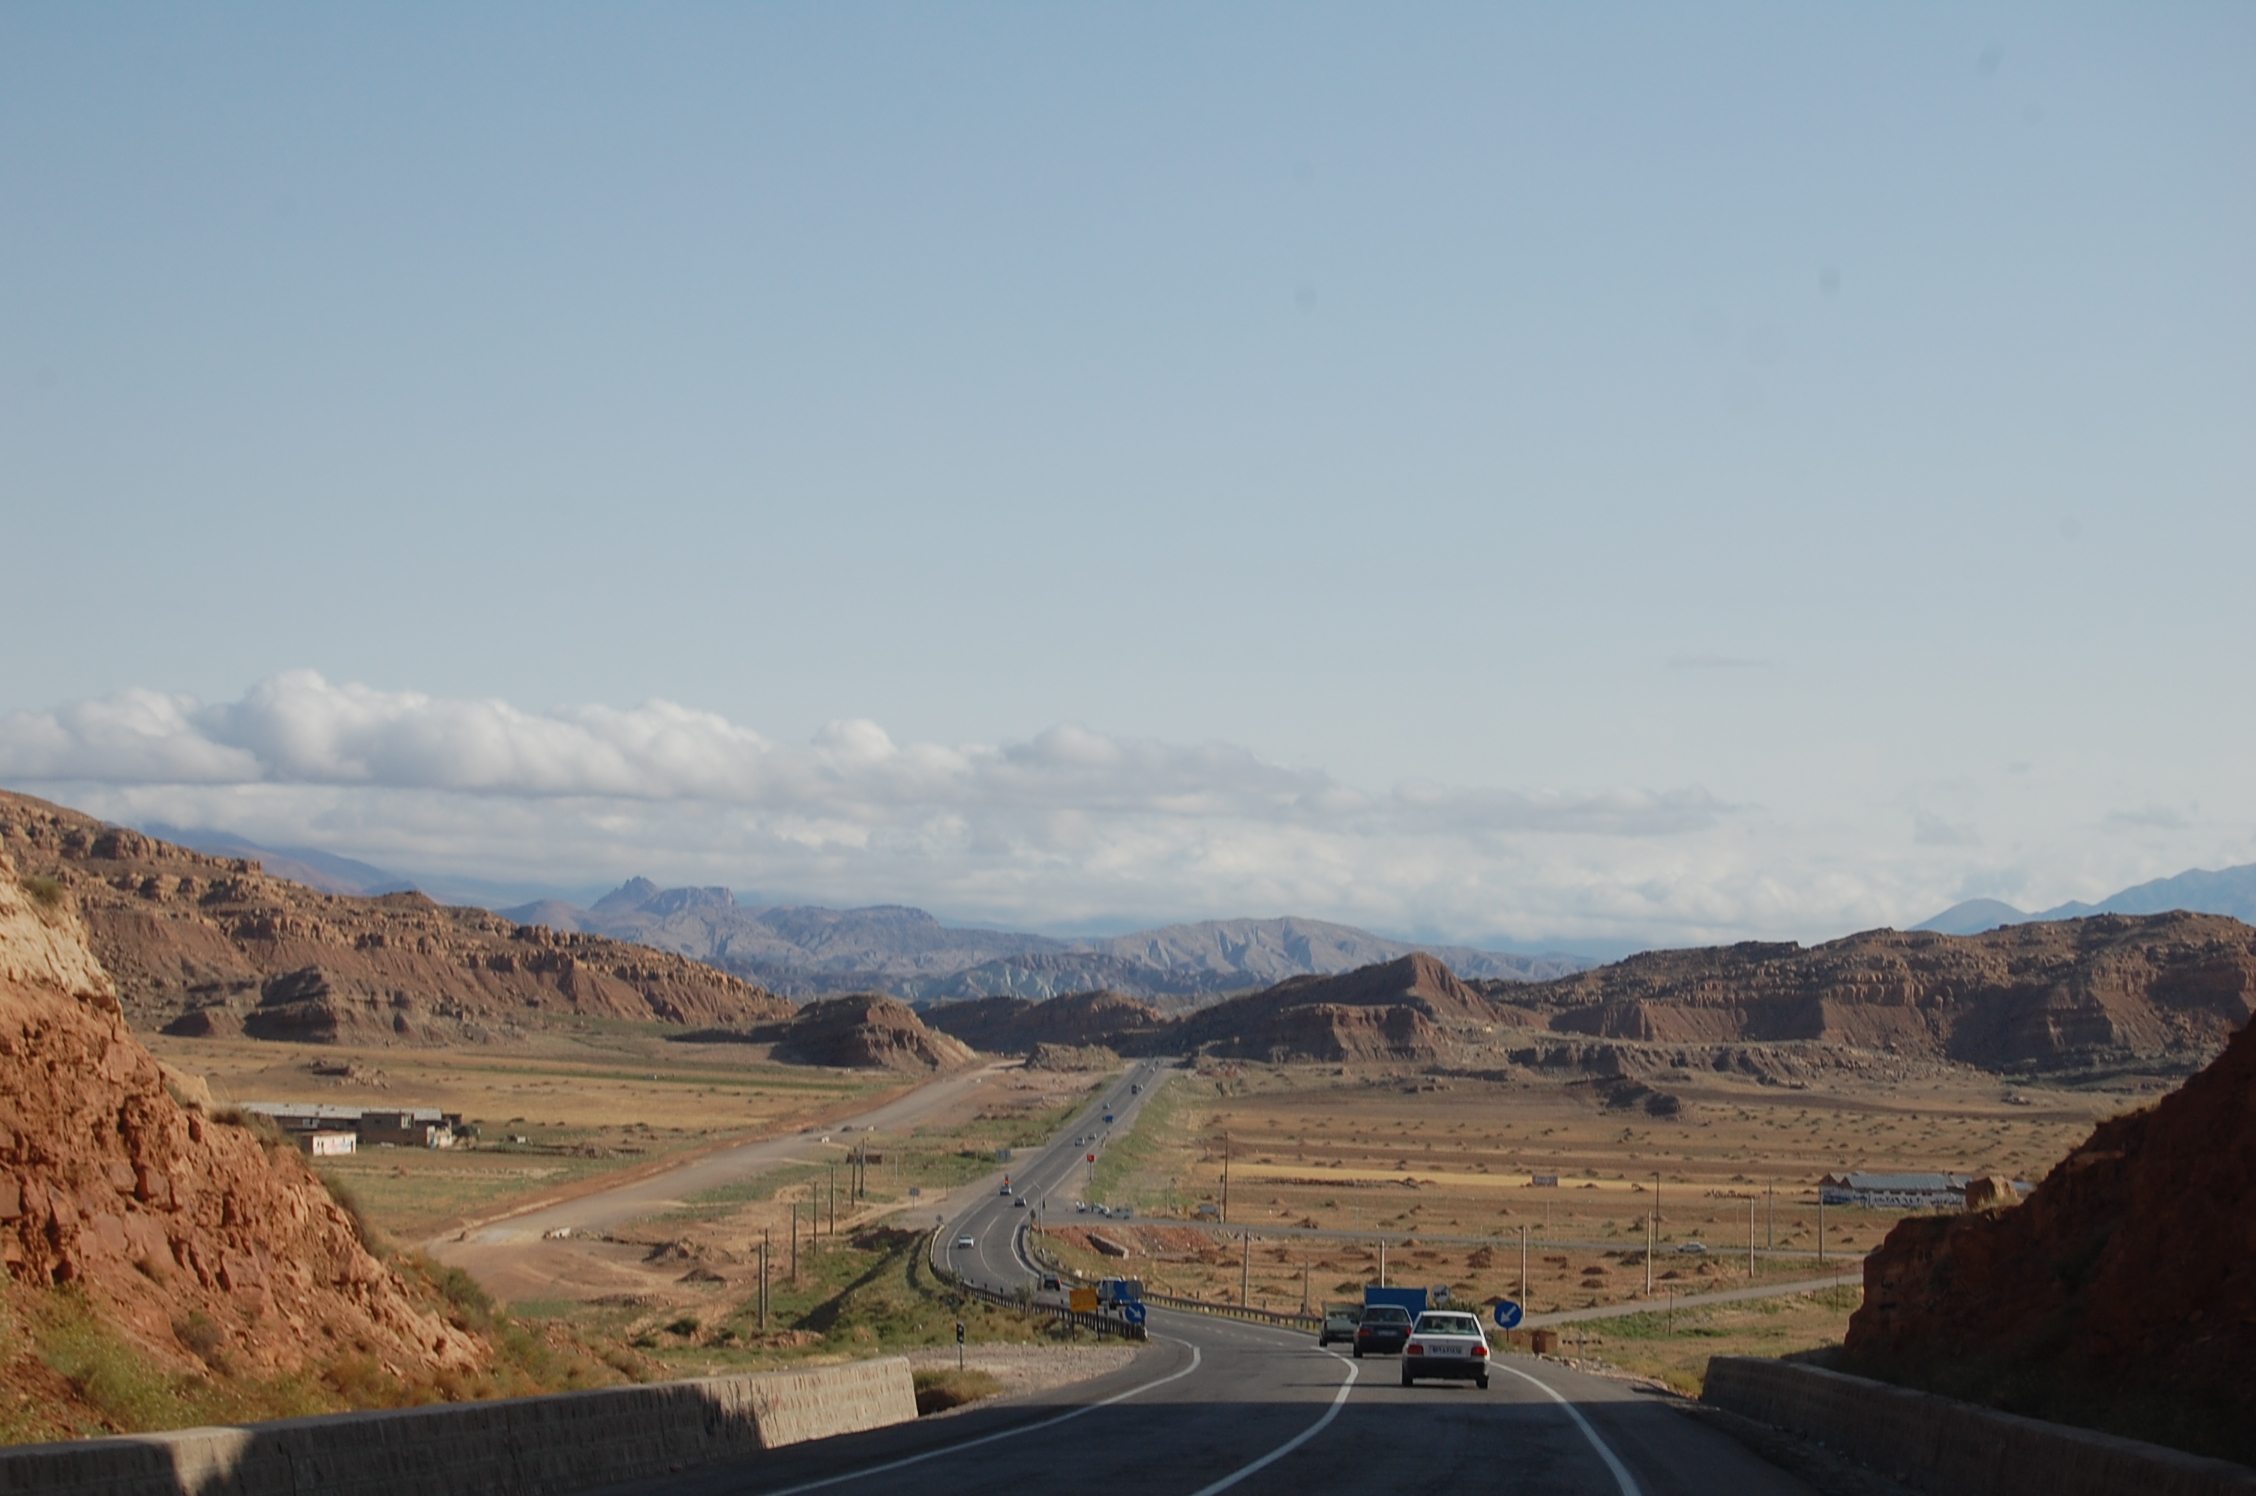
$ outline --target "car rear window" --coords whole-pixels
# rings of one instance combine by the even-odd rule
[[[1469,1336],[1480,1336],[1482,1332],[1477,1320],[1467,1315],[1429,1315],[1421,1316],[1417,1326],[1418,1332],[1422,1334]]]
[[[1407,1311],[1397,1306],[1375,1306],[1365,1310],[1362,1317],[1363,1323],[1376,1323],[1399,1324],[1407,1323],[1409,1319]]]

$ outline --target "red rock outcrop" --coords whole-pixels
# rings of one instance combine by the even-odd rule
[[[2066,1067],[2155,1058],[2205,1060],[2256,1010],[2256,929],[2223,916],[2171,913],[2024,924],[1969,937],[1879,929],[1805,949],[1790,942],[1651,952],[1575,976],[1537,984],[1479,984],[1489,1000],[1526,1011],[1554,1032],[1669,1044],[1806,1041],[1961,1062],[1985,1068]]]
[[[936,1005],[924,1011],[926,1023],[980,1050],[1000,1054],[1024,1054],[1043,1044],[1072,1047],[1101,1046],[1116,1048],[1154,1034],[1167,1020],[1153,1005],[1110,991],[1098,990],[1064,995],[1037,1002],[1020,997],[1002,996]]]
[[[794,1009],[782,998],[688,958],[601,937],[514,923],[481,909],[442,908],[416,892],[369,898],[333,895],[264,875],[255,862],[203,856],[32,798],[0,792],[0,844],[27,874],[54,878],[68,889],[86,921],[94,953],[115,980],[126,1017],[139,1029],[189,1035],[236,1034],[317,1042],[442,1044],[503,1037],[559,1014],[735,1026],[789,1018]]]
[[[2248,1461],[2256,1460],[2256,1026],[2242,1028],[2219,1058],[2154,1107],[2103,1123],[2018,1206],[1948,1217],[1909,1217],[1866,1262],[1866,1303],[1851,1320],[1844,1351],[1850,1367],[2035,1414],[2089,1423]]]
[[[1432,956],[1419,952],[1333,977],[1297,977],[1261,992],[1229,1000],[1171,1024],[1147,1042],[1154,1050],[1205,1052],[1278,1061],[1429,1060],[1444,1058],[1461,1045],[1490,1041],[1498,1027],[1528,1020],[1506,1015]]]
[[[884,995],[861,994],[821,1000],[807,1005],[787,1027],[775,1051],[778,1057],[801,1063],[854,1068],[880,1068],[912,1073],[956,1070],[977,1062],[975,1052],[958,1040],[928,1028],[906,1004]]]
[[[68,896],[53,882],[21,883],[11,862],[0,853],[0,1250],[13,1296],[68,1286],[96,1317],[158,1367],[197,1371],[223,1359],[236,1372],[271,1374],[358,1353],[405,1377],[478,1366],[488,1355],[482,1344],[421,1306],[392,1272],[364,1249],[349,1218],[290,1146],[266,1147],[252,1131],[206,1118],[169,1095],[159,1065],[127,1031],[111,980],[94,958]]]

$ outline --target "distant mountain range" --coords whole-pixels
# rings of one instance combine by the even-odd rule
[[[2195,870],[2129,887],[2097,903],[2071,901],[2033,914],[1992,898],[1963,901],[1913,928],[1947,934],[1974,934],[2010,925],[2077,918],[2101,913],[2146,915],[2176,910],[2223,915],[2256,924],[2256,863],[2215,871]]]
[[[810,906],[745,907],[725,887],[666,889],[637,877],[586,908],[547,900],[498,911],[523,923],[627,939],[703,961],[788,996],[873,989],[925,1004],[1011,995],[1035,1000],[1102,988],[1177,1010],[1298,976],[1335,974],[1425,950],[1472,978],[1517,981],[1543,980],[1587,969],[1593,962],[1566,954],[1531,956],[1393,940],[1344,925],[1294,918],[1232,920],[1170,926],[1116,937],[1084,940],[945,926],[922,910],[897,905],[841,910]]]
[[[332,894],[366,896],[416,889],[445,903],[489,908],[520,923],[634,941],[701,961],[790,997],[877,990],[925,1005],[1004,995],[1043,1000],[1064,993],[1108,989],[1176,1011],[1297,976],[1337,974],[1425,949],[1469,979],[1539,981],[1587,970],[1595,960],[1564,953],[1517,954],[1395,940],[1343,925],[1293,918],[1204,922],[1085,940],[945,925],[914,907],[744,906],[726,887],[666,888],[639,876],[585,905],[520,885],[410,880],[373,865],[310,848],[265,846],[238,835],[151,823],[136,829],[211,856],[256,858],[267,872]]]

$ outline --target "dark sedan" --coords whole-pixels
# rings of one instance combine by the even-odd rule
[[[1353,1355],[1358,1358],[1368,1353],[1398,1354],[1405,1348],[1412,1330],[1412,1321],[1406,1309],[1395,1305],[1374,1305],[1365,1308],[1356,1329]]]

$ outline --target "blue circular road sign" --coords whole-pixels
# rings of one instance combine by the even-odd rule
[[[1495,1304],[1494,1315],[1496,1324],[1502,1329],[1509,1330],[1517,1327],[1522,1322],[1523,1310],[1519,1304],[1508,1300],[1500,1300]]]

